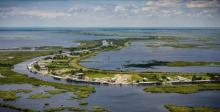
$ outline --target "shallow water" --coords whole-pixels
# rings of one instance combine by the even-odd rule
[[[35,110],[42,110],[51,108],[60,107],[61,105],[66,106],[78,106],[79,102],[75,100],[69,100],[73,95],[74,97],[73,93],[70,92],[58,94],[59,95],[52,95],[52,97],[51,98],[41,99],[29,99],[30,96],[34,94],[43,93],[48,90],[54,90],[54,87],[46,86],[34,86],[27,84],[13,84],[11,85],[0,85],[0,90],[16,90],[20,89],[31,90],[33,91],[30,93],[17,93],[17,97],[18,95],[20,98],[14,101],[4,101],[0,100],[1,103],[7,103],[5,104],[15,105],[16,107],[27,108]],[[47,106],[43,105],[46,103],[48,103],[51,105]],[[4,112],[10,112],[10,108],[9,110],[5,110],[4,108]]]
[[[100,86],[90,85],[96,87],[96,93],[92,94],[89,98],[85,99],[89,104],[86,108],[89,108],[93,106],[102,106],[114,112],[126,111],[127,112],[144,112],[148,111],[153,112],[167,112],[167,110],[162,106],[166,104],[171,104],[191,106],[201,106],[220,107],[219,101],[220,97],[220,91],[202,91],[197,93],[191,94],[187,94],[165,93],[147,93],[143,91],[143,87],[139,86]],[[17,101],[10,103],[19,106],[30,107],[35,109],[40,108],[38,109],[43,109],[43,104],[46,103],[51,102],[50,108],[60,106],[60,104],[62,104],[66,106],[71,106],[75,105],[76,101],[66,100],[64,100],[69,98],[69,94],[64,93],[53,97],[52,99],[46,100],[33,100],[37,102],[35,102],[25,99]],[[68,83],[64,80],[59,81],[50,77],[44,76],[37,74],[30,73],[26,68],[26,64],[31,63],[29,62],[33,61],[37,59],[33,59],[22,63],[15,65],[14,70],[18,72],[26,74],[29,76],[38,78],[47,81],[51,81],[61,83]]]
[[[20,112],[15,110],[14,110],[2,107],[0,107],[0,110],[3,112]]]
[[[146,47],[146,45],[150,43],[148,42],[139,41],[135,42],[132,42],[130,46],[126,48],[124,48],[120,50],[104,52],[101,53],[89,58],[82,61],[81,62],[82,65],[92,68],[109,70],[113,70],[134,71],[153,71],[174,72],[220,72],[220,68],[219,66],[215,67],[211,66],[203,66],[181,67],[168,67],[162,66],[164,67],[144,68],[134,68],[136,67],[129,68],[125,68],[123,65],[135,63],[145,63],[150,60],[169,61],[216,61],[220,62],[220,49],[204,49],[192,48],[188,49],[182,48],[162,47],[154,48],[150,47]]]
[[[220,95],[220,91],[205,91],[193,94],[177,94],[173,93],[169,94],[159,93],[147,93],[142,90],[144,88],[133,86],[135,87],[129,86],[117,87],[113,87],[109,86],[111,87],[97,87],[97,92],[90,97],[88,98],[88,102],[94,105],[100,105],[105,107],[114,112],[119,112],[123,111],[130,112],[160,112],[164,112],[168,111],[162,105],[169,104],[183,105],[190,106],[205,106],[218,107],[220,106],[219,101]]]

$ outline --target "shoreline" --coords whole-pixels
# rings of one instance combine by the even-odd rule
[[[46,63],[42,64],[44,70],[39,69],[36,69],[34,65],[38,65],[39,66],[38,62],[42,61],[46,61],[44,57],[38,60],[27,65],[27,69],[33,73],[37,74],[46,75],[58,80],[62,80],[61,79],[65,80],[69,82],[82,83],[86,83],[100,85],[140,85],[144,86],[149,85],[167,85],[173,84],[171,85],[189,84],[212,83],[220,83],[220,80],[215,80],[209,79],[210,77],[206,74],[210,74],[208,73],[197,73],[171,72],[167,72],[145,71],[144,72],[138,71],[127,71],[109,70],[105,70],[90,68],[84,66],[80,64],[80,61],[95,55],[99,53],[111,50],[116,50],[124,48],[129,46],[130,44],[128,43],[135,41],[146,40],[146,38],[130,38],[126,39],[113,39],[85,41],[79,41],[81,45],[71,48],[70,48],[66,51],[61,51],[60,53],[48,56],[46,56],[50,58],[50,61]],[[84,79],[79,79],[79,77],[75,77],[74,75],[69,73],[64,74],[62,74],[67,76],[58,76],[58,75],[63,73],[56,73],[57,71],[61,71],[63,69],[61,68],[55,69],[55,74],[54,72],[49,71],[48,63],[55,61],[57,60],[52,58],[56,56],[64,56],[65,58],[61,60],[69,61],[65,64],[68,65],[67,69],[73,69],[74,73],[81,73],[85,74]],[[152,75],[152,74],[156,74],[156,78],[159,74],[160,78],[158,79],[159,78],[152,80],[148,80],[148,78],[153,77],[147,75]],[[198,76],[203,78],[198,80],[193,80],[192,78],[194,76]],[[110,45],[106,46],[103,45],[103,41],[105,41],[111,43]],[[135,74],[138,78],[142,78],[142,80],[131,79]],[[93,75],[98,73],[99,77],[92,77],[88,75]],[[164,77],[160,77],[163,76],[167,78],[166,80],[160,79]],[[112,78],[117,79],[112,82]],[[147,80],[143,80],[146,76]],[[140,76],[143,75],[145,76]]]
[[[34,68],[33,65],[42,59],[43,58],[39,59],[38,60],[38,61],[34,61],[29,64],[27,64],[27,67],[28,71],[29,71],[35,74],[44,75],[42,76],[46,75],[51,77],[57,80],[66,80],[67,82],[82,83],[86,84],[103,85],[128,85],[145,86],[153,86],[167,84],[177,85],[192,84],[196,84],[213,83],[220,83],[220,81],[212,80],[204,80],[188,81],[174,81],[164,82],[166,83],[162,82],[147,82],[131,83],[113,83],[97,81],[90,81],[74,78],[73,78],[66,76],[67,77],[58,76],[50,74],[43,74],[36,70],[37,69],[32,69]],[[178,72],[165,72],[170,74],[175,73],[180,73]],[[146,72],[149,73],[164,73],[162,72]],[[53,55],[48,55],[50,56],[46,56],[42,57],[44,58],[52,56],[55,56]],[[81,67],[83,67],[87,69],[93,70],[94,69],[84,67],[84,66]],[[120,71],[112,71],[114,72],[118,72]],[[97,69],[99,71],[103,71],[98,69]],[[109,72],[107,71],[103,70],[105,71],[103,72]],[[124,73],[128,73],[130,72],[126,72]],[[78,63],[80,66],[81,66],[80,64]],[[123,72],[119,72],[121,73],[123,73]],[[144,72],[139,72],[142,73]],[[132,73],[134,73],[133,71]]]

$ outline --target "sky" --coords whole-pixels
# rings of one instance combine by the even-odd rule
[[[220,27],[220,0],[1,0],[0,5],[0,27]]]

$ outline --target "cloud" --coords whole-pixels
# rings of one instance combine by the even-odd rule
[[[191,1],[187,3],[186,2],[186,7],[191,8],[213,8],[220,7],[220,5],[218,1],[216,0],[193,0],[195,1]]]
[[[139,7],[133,8],[128,8],[128,13],[130,9],[130,11],[137,15],[143,15],[146,17],[150,16],[149,15],[153,16],[162,17],[162,16],[166,17],[170,16],[177,17],[181,16],[182,17],[197,17],[201,16],[208,17],[212,17],[209,15],[219,15],[217,14],[219,10],[220,9],[215,9],[218,7],[220,7],[218,1],[216,0],[196,0],[190,1],[172,0],[148,0],[150,1],[146,1],[144,5],[139,5]],[[208,10],[206,9],[210,7],[212,7],[212,8],[213,10]],[[198,9],[191,9],[193,8],[200,8]],[[214,7],[215,7],[214,10],[213,8]]]
[[[160,13],[166,14],[170,13],[167,11],[171,11],[169,10],[173,8],[177,9],[182,6],[184,5],[178,0],[150,0],[148,1],[147,1],[143,4],[139,4],[139,6],[137,7],[133,7],[127,8],[132,12],[136,14],[154,15],[158,15]],[[165,9],[167,10],[164,10]]]
[[[125,6],[120,5],[116,5],[114,9],[115,12],[124,12],[128,10]]]
[[[50,11],[36,10],[30,10],[28,11],[24,11],[16,12],[18,11],[13,12],[14,14],[28,16],[36,16],[46,18],[53,18],[65,16],[70,16],[70,14],[62,12],[56,12]]]
[[[180,24],[185,25],[187,22],[191,24],[198,21],[202,24],[204,24],[203,20],[210,21],[210,23],[215,20],[215,22],[220,24],[218,19],[220,16],[219,10],[220,12],[219,0],[131,0],[127,1],[121,0],[118,1],[114,0],[109,0],[106,2],[101,2],[96,0],[91,2],[85,1],[67,1],[69,2],[61,1],[55,3],[61,3],[58,5],[53,2],[40,2],[36,1],[36,4],[32,2],[28,2],[24,1],[18,2],[20,4],[15,4],[11,2],[1,3],[0,12],[0,19],[1,25],[9,26],[7,25],[9,24],[13,25],[16,24],[21,25],[19,24],[29,25],[27,24],[36,25],[50,25],[54,26],[58,25],[75,26],[79,25],[90,26],[115,25],[115,26],[136,24],[141,26],[148,25],[157,25],[164,24],[168,25],[173,24],[173,26]]]
[[[186,13],[184,13],[180,10],[176,9],[163,9],[165,10],[160,10],[160,14],[164,16],[182,16]]]
[[[83,13],[91,11],[88,7],[81,7],[75,6],[68,9],[69,14],[70,13]]]
[[[100,11],[104,11],[105,9],[105,8],[101,6],[97,6],[95,7],[94,8],[95,13],[96,12]]]
[[[141,11],[149,11],[153,12],[159,9],[156,7],[150,7],[146,6],[144,7],[143,8],[142,6]]]
[[[207,8],[220,7],[220,1],[216,0],[190,0],[186,1],[182,0],[183,1],[179,0],[149,0],[151,1],[146,1],[146,6],[152,7],[163,8],[170,8],[174,7],[176,8],[180,7],[193,8]]]
[[[98,14],[98,12],[106,11],[106,8],[102,6],[98,5],[96,6],[92,6],[80,5],[76,5],[71,7],[66,11],[69,13],[73,15],[90,15],[96,13]]]
[[[112,17],[116,16],[121,17],[133,17],[131,16],[138,17],[146,18],[151,17],[166,17],[170,16],[175,17],[186,17],[190,16],[191,17],[202,16],[219,15],[219,9],[217,8],[211,8],[214,9],[218,9],[217,11],[215,10],[209,10],[203,11],[209,7],[220,7],[218,1],[216,0],[192,0],[194,1],[188,0],[189,1],[181,0],[146,0],[148,1],[136,2],[127,2],[124,4],[120,3],[122,2],[117,3],[105,4],[98,4],[100,3],[89,5],[91,4],[75,4],[69,7],[61,8],[58,10],[47,8],[40,9],[40,7],[10,7],[0,8],[0,18],[16,17],[31,18],[37,17],[44,18],[55,18],[59,17],[68,18],[66,17],[73,18],[79,17],[83,18],[96,16],[101,18],[104,17]],[[194,9],[194,8],[198,8],[199,9]]]
[[[179,5],[183,5],[177,0],[154,0],[152,1],[148,1],[146,2],[146,6],[155,7],[159,8],[164,7],[178,7]]]
[[[205,9],[195,14],[195,16],[199,17],[200,16],[205,17],[203,16],[209,17],[213,17],[217,15],[215,14],[219,11],[216,9]]]
[[[70,14],[69,13],[54,11],[49,11],[37,9],[31,9],[33,8],[28,9],[16,7],[13,7],[9,8],[2,8],[0,9],[0,13],[1,17],[17,16],[32,16],[44,18],[53,18],[66,16],[70,16]]]
[[[146,4],[148,6],[150,6],[154,4],[154,1],[147,1]]]

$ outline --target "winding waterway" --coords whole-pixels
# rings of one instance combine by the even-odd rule
[[[85,99],[89,104],[89,106],[88,107],[97,105],[102,106],[106,108],[111,111],[116,112],[124,111],[129,112],[144,112],[148,111],[153,112],[167,112],[167,111],[163,106],[163,105],[168,104],[173,104],[191,106],[203,106],[220,107],[219,98],[220,100],[220,91],[203,91],[196,93],[192,94],[160,93],[147,93],[143,91],[143,87],[139,86],[108,86],[90,85],[96,87],[96,93],[92,94],[89,98]],[[35,58],[18,64],[14,66],[14,71],[28,75],[30,77],[34,77],[42,80],[63,83],[69,83],[64,80],[56,80],[51,77],[45,76],[38,74],[34,74],[28,71],[26,67],[26,65],[41,58],[44,58],[42,57],[38,58]],[[37,109],[37,108],[41,110],[43,108],[42,105],[36,105],[32,102],[40,103],[47,102],[43,100],[20,100],[17,102],[18,101],[10,102],[15,105]],[[68,96],[68,92],[67,94],[61,94],[54,98],[59,98],[61,103],[65,106],[74,105],[73,101],[66,100]],[[54,102],[53,98],[48,100],[51,104],[50,108],[51,107],[55,106],[54,107],[58,106],[56,102],[57,100]],[[83,85],[85,84],[81,84],[79,85]],[[64,100],[61,99],[66,99]]]

